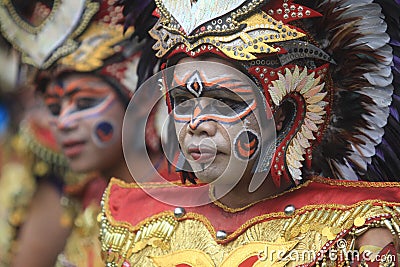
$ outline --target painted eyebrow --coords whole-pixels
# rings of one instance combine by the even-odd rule
[[[216,79],[212,81],[208,82],[201,81],[205,86],[204,85],[204,89],[208,91],[211,90],[207,88],[217,86],[221,89],[225,88],[226,89],[233,92],[247,95],[248,94],[252,94],[253,92],[252,88],[249,84],[243,83],[240,79],[221,77],[223,78]],[[175,83],[176,84],[174,88],[186,88],[186,83],[185,83],[192,74],[189,74],[181,80],[178,80],[176,76],[173,77],[173,83]],[[210,87],[209,84],[213,84]]]
[[[87,84],[93,81],[94,80],[90,77],[86,77],[84,78],[77,79],[71,82],[65,89],[65,95],[68,96],[75,94],[77,91],[90,90],[96,91],[95,95],[96,94],[101,94],[108,90],[108,86],[99,86],[93,87]],[[60,82],[60,86],[62,86],[61,84]]]
[[[249,85],[242,82],[242,80],[240,80],[232,78],[231,79],[227,78],[223,78],[219,81],[213,81],[213,83],[218,84],[221,88],[225,88],[236,93],[248,94],[252,93],[252,87]]]

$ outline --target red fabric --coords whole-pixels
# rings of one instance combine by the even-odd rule
[[[243,262],[239,264],[239,267],[253,267],[253,266],[259,259],[259,257],[257,256],[252,256],[250,257]]]
[[[379,199],[383,201],[396,202],[400,201],[400,187],[396,187],[392,184],[386,183],[384,188],[367,186],[369,183],[362,182],[340,181],[346,186],[331,184],[329,183],[330,179],[318,179],[305,186],[276,198],[262,201],[242,211],[234,213],[225,212],[225,211],[213,204],[196,207],[187,207],[186,211],[204,215],[208,220],[215,231],[221,229],[225,230],[228,234],[232,233],[249,220],[262,215],[278,212],[282,212],[287,205],[294,205],[297,209],[307,205],[334,204],[351,205],[360,201],[372,199]],[[111,183],[109,202],[109,208],[112,216],[116,221],[127,222],[134,226],[147,218],[155,215],[164,211],[173,211],[176,206],[173,206],[159,201],[150,196],[140,188],[124,188],[112,182]],[[147,189],[152,195],[157,195],[157,198],[162,199],[169,197],[170,203],[185,203],[189,206],[199,198],[204,198],[208,196],[208,186],[196,185],[198,186],[166,187]],[[272,218],[265,218],[266,221]],[[274,218],[280,218],[276,215]],[[229,224],[225,223],[229,220]],[[223,242],[228,242],[228,239]]]
[[[293,16],[289,15],[288,18],[285,19],[284,15],[286,14],[285,12],[281,12],[279,13],[275,11],[278,9],[283,9],[283,5],[284,1],[277,1],[272,1],[272,3],[267,4],[265,10],[267,11],[271,9],[274,10],[272,17],[277,20],[282,22],[287,23],[291,21],[297,20],[300,18],[296,16],[291,17]],[[294,6],[296,11],[297,9],[298,11],[298,7],[303,7],[304,12],[306,10],[310,11],[310,15],[308,16],[304,15],[304,18],[319,17],[323,17],[321,16],[323,15],[316,11],[306,7],[293,3],[293,0],[289,0],[288,2],[284,2],[289,6]]]
[[[50,129],[48,124],[41,122],[39,118],[33,116],[28,120],[29,133],[32,134],[32,138],[36,140],[39,144],[57,153],[61,151],[53,134]]]
[[[96,177],[98,178],[91,179],[87,184],[84,189],[82,197],[82,208],[84,209],[89,205],[92,203],[100,204],[102,197],[103,193],[107,186],[107,182],[104,178],[100,177]]]
[[[180,180],[180,178],[177,172],[175,171],[175,167],[171,165],[171,167],[168,162],[168,161],[164,156],[163,158],[159,164],[160,165],[156,166],[157,171],[162,177],[168,181],[176,181]]]

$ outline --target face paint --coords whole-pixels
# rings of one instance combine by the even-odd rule
[[[56,84],[46,91],[45,101],[53,115],[61,117],[62,116],[67,117],[71,120],[87,116],[93,116],[93,114],[102,112],[110,106],[112,102],[114,102],[115,97],[110,97],[109,90],[110,90],[109,86],[99,86],[93,84],[93,79],[85,78],[75,79],[74,81],[63,86],[61,82]]]
[[[255,131],[251,131],[247,129],[239,133],[234,142],[234,148],[233,150],[235,155],[238,159],[246,161],[253,158],[255,154],[257,154],[260,142],[260,139],[258,135]]]
[[[114,127],[112,123],[107,121],[102,121],[95,125],[93,133],[93,138],[96,144],[97,144],[101,147],[109,145],[113,143],[114,138]]]
[[[263,105],[258,96],[258,89],[249,78],[230,66],[229,62],[216,59],[215,63],[223,62],[228,64],[212,64],[208,61],[205,65],[201,60],[186,58],[178,62],[170,76],[166,75],[167,80],[170,79],[172,88],[169,92],[173,118],[181,152],[187,161],[197,178],[204,182],[214,182],[227,185],[235,184],[245,172],[246,177],[250,175],[256,160],[256,156],[261,145],[261,131],[258,122],[258,105]],[[202,145],[208,144],[207,149],[201,150]],[[209,148],[212,143],[214,149]]]
[[[190,128],[195,129],[203,122],[210,120],[225,124],[234,124],[244,119],[256,109],[257,105],[255,99],[251,97],[253,94],[252,88],[247,84],[233,78],[225,77],[221,78],[217,77],[213,79],[207,78],[205,74],[197,70],[181,80],[176,75],[174,78],[175,89],[173,89],[171,94],[174,102],[174,121],[181,123],[189,123]]]
[[[45,101],[50,110],[53,114],[53,122],[55,135],[64,153],[68,159],[71,169],[76,172],[97,171],[101,171],[106,170],[119,163],[116,161],[123,161],[122,144],[122,122],[125,111],[125,107],[119,100],[114,90],[110,85],[100,78],[89,74],[71,74],[55,82],[50,83],[46,90]]]

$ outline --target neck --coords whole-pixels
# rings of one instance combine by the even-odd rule
[[[133,173],[132,174],[130,172],[124,157],[121,161],[120,160],[121,164],[112,169],[111,169],[106,172],[107,176],[105,177],[115,177],[129,183],[136,182],[134,178],[138,177],[139,181],[138,182],[145,180],[150,180],[156,176],[157,172],[155,169],[160,160],[162,155],[160,151],[155,153],[148,153],[152,165],[149,165],[148,161],[147,156],[142,156],[128,157],[128,160],[135,161],[130,163],[130,167]],[[146,150],[141,153],[135,152],[139,155],[147,155]]]
[[[259,187],[254,191],[250,193],[249,187],[253,174],[246,172],[246,175],[244,175],[237,185],[225,195],[219,199],[221,203],[231,208],[242,208],[248,205],[255,203],[264,199],[278,194],[283,192],[288,186],[283,185],[279,188],[275,186],[269,174],[267,176]],[[215,197],[221,194],[226,187],[220,186],[215,186],[214,191]]]
[[[127,164],[126,166],[125,160],[121,160],[119,165],[116,166],[108,170],[102,172],[102,175],[105,177],[110,178],[114,177],[122,180],[129,183],[134,182],[133,178],[129,170]]]

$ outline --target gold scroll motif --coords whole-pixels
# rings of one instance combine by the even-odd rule
[[[308,206],[298,210],[293,216],[286,216],[282,213],[270,214],[253,218],[250,225],[246,224],[239,230],[240,234],[232,241],[222,245],[218,243],[207,226],[210,222],[200,214],[178,221],[171,217],[172,213],[165,213],[140,226],[140,230],[135,233],[131,229],[139,227],[109,221],[104,210],[99,219],[102,224],[102,231],[101,238],[107,266],[151,266],[155,267],[174,266],[181,264],[210,267],[215,266],[238,266],[245,261],[254,260],[254,266],[295,266],[312,262],[317,258],[321,260],[317,264],[328,266],[336,264],[323,256],[328,252],[324,248],[329,244],[338,251],[352,249],[356,238],[370,228],[379,227],[386,227],[395,235],[400,235],[399,228],[400,207],[392,207],[389,203],[373,201],[364,201],[348,207],[332,204],[328,205]]]

